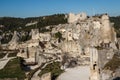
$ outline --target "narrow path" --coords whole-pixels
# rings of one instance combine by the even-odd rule
[[[44,68],[49,64],[51,63],[47,63],[41,67],[42,68],[35,72],[35,73],[31,79],[32,80],[40,80],[40,77],[37,75],[42,71],[40,70]]]
[[[38,70],[33,76],[31,79],[32,80],[40,80],[40,77],[38,75],[41,71],[42,70]]]
[[[3,69],[5,66],[9,61],[10,60],[16,57],[12,57],[8,58],[9,53],[8,55],[8,53],[1,59],[0,60],[0,69]]]
[[[9,54],[8,52],[2,59],[7,59]]]
[[[40,77],[37,75],[42,71],[40,70],[44,68],[49,64],[53,62],[54,61],[49,61],[51,62],[48,62],[42,66],[39,70],[35,72],[31,79],[32,80],[40,80]]]
[[[58,80],[89,80],[90,73],[90,69],[89,66],[77,66],[79,67],[71,68],[66,69],[66,71],[60,75],[57,79]]]

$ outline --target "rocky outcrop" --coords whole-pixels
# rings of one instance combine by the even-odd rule
[[[19,42],[20,38],[20,36],[18,32],[16,31],[15,30],[12,38],[10,42],[8,43],[11,44],[15,44]]]
[[[40,33],[39,36],[39,40],[42,41],[50,41],[51,37],[50,33]]]
[[[20,34],[16,31],[15,30],[13,36],[11,40],[8,44],[9,44],[9,49],[16,49],[20,39]]]
[[[32,38],[33,39],[39,39],[39,29],[33,29],[31,30]]]

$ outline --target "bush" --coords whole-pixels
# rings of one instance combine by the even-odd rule
[[[58,42],[60,42],[63,38],[62,39],[62,34],[60,32],[56,32],[58,33],[55,33],[55,38],[58,38]]]

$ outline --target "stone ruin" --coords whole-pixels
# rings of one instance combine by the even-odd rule
[[[68,24],[63,25],[62,29],[60,29],[61,33],[65,36],[63,36],[66,40],[60,45],[62,45],[61,47],[62,51],[67,53],[73,57],[75,57],[80,61],[78,57],[82,57],[80,59],[84,56],[84,58],[90,57],[90,69],[91,73],[90,80],[101,80],[105,78],[106,77],[101,74],[105,74],[102,71],[102,70],[104,66],[113,56],[115,52],[114,51],[114,50],[118,50],[117,45],[116,47],[117,42],[116,33],[111,22],[110,23],[109,16],[106,14],[102,15],[98,17],[93,17],[87,18],[87,17],[82,20],[79,19],[82,18],[77,15],[75,17],[75,15],[70,13],[68,19]],[[84,61],[83,58],[82,61]]]
[[[86,13],[82,13],[78,14],[69,13],[68,16],[68,23],[72,23],[77,21],[80,20],[81,21],[87,19],[87,17]]]
[[[68,23],[64,24],[56,25],[54,26],[51,32],[41,33],[40,33],[38,29],[31,29],[32,39],[24,43],[20,44],[18,44],[19,36],[18,38],[17,32],[14,32],[14,35],[12,39],[9,43],[11,45],[15,44],[18,48],[20,50],[19,55],[27,59],[34,59],[34,62],[38,63],[38,65],[41,65],[43,63],[48,62],[52,60],[60,61],[61,62],[63,61],[63,57],[65,54],[69,55],[68,59],[62,66],[65,68],[63,69],[67,68],[67,67],[71,61],[75,60],[77,65],[90,65],[90,72],[91,70],[90,80],[103,80],[101,79],[105,77],[101,75],[103,74],[102,69],[107,62],[112,58],[114,54],[114,50],[118,50],[117,45],[116,47],[117,42],[116,33],[111,22],[110,23],[109,16],[106,14],[102,15],[98,17],[90,17],[89,19],[85,13],[78,14],[76,15],[72,13],[71,13],[67,15],[68,19]],[[55,33],[56,33],[59,32],[63,35],[62,36],[61,40],[59,43],[59,39],[55,37]],[[24,50],[24,53],[22,53],[22,50]],[[28,56],[29,54],[29,58]]]

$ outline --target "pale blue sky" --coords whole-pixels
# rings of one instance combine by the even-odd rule
[[[95,14],[108,13],[110,15],[115,16],[120,15],[120,0],[0,0],[0,17],[6,16],[19,17],[31,17],[47,15],[55,14],[60,13],[67,13],[71,12],[76,13],[85,12],[89,15],[93,15],[95,12]]]

